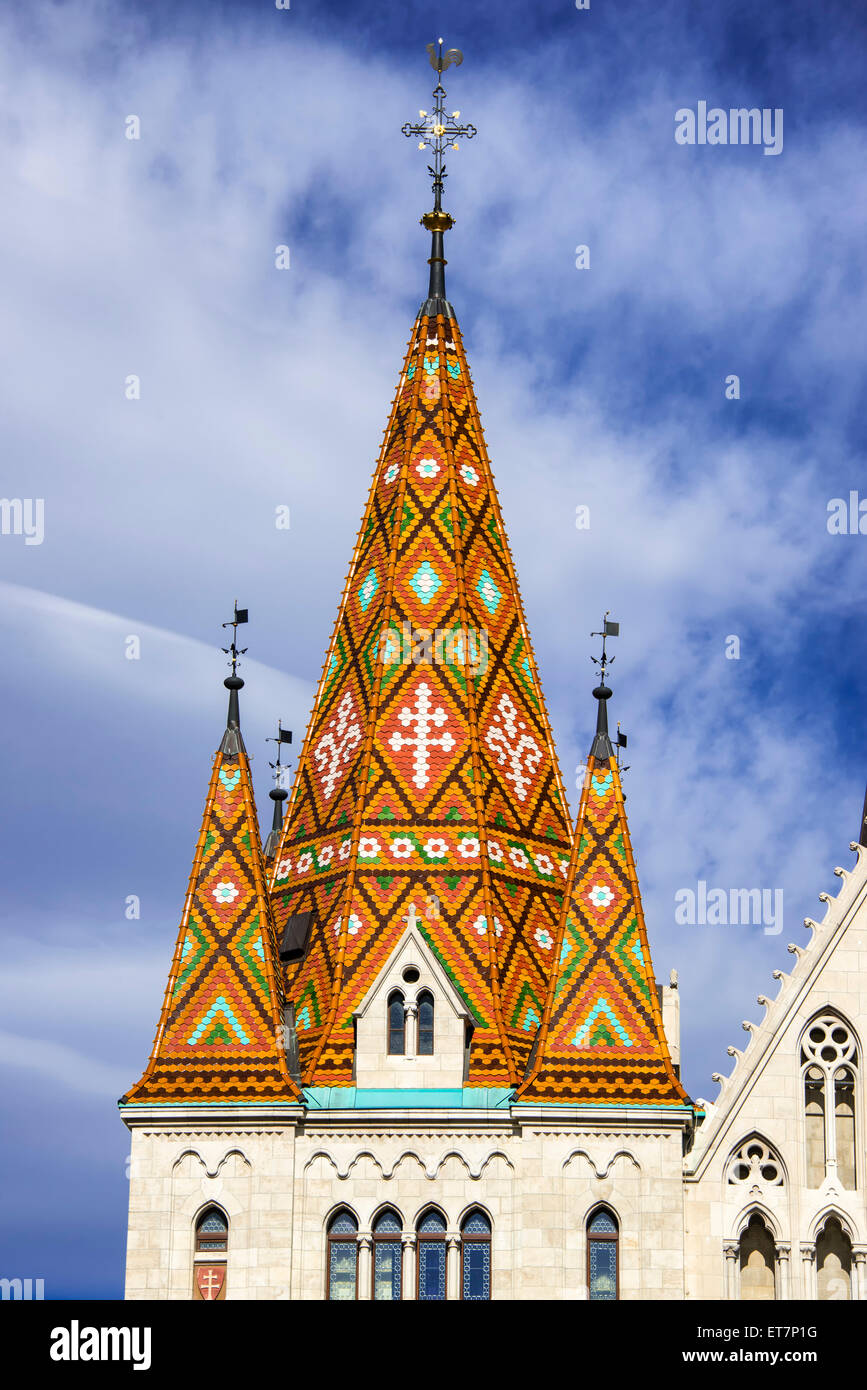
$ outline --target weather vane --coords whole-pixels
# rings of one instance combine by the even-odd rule
[[[285,774],[287,770],[282,764],[280,755],[283,746],[292,744],[292,730],[283,730],[281,721],[278,719],[278,734],[276,738],[267,738],[266,742],[275,742],[277,746],[276,762],[269,762],[269,766],[274,770],[274,780],[276,788],[283,789]]]
[[[590,634],[592,636],[602,636],[603,640],[601,657],[590,656],[593,663],[600,666],[601,683],[598,692],[602,698],[607,699],[611,692],[605,685],[606,668],[612,664],[616,658],[607,656],[606,645],[606,639],[610,637],[616,637],[620,635],[620,627],[619,622],[609,620],[609,609],[604,615],[601,630]],[[620,760],[621,751],[627,747],[628,736],[622,731],[618,720],[615,745],[618,769],[622,772],[629,771],[629,766],[621,767]]]
[[[591,632],[591,636],[599,635],[603,637],[602,654],[600,658],[591,655],[591,661],[601,666],[601,681],[604,686],[606,668],[615,661],[615,657],[608,658],[606,650],[606,638],[619,636],[620,627],[618,622],[609,621],[609,610],[604,614],[602,630],[595,632]]]
[[[419,149],[433,151],[433,163],[427,167],[433,181],[434,201],[434,213],[447,218],[442,212],[443,181],[447,175],[443,156],[447,147],[458,151],[460,138],[472,139],[478,133],[473,125],[459,125],[460,111],[446,113],[444,105],[446,94],[441,81],[442,74],[453,62],[457,67],[464,61],[462,52],[455,48],[444,51],[442,38],[435,44],[426,45],[430,62],[437,74],[437,84],[433,91],[434,111],[420,110],[418,123],[406,123],[401,129],[406,138],[417,137]],[[448,217],[448,227],[452,226],[452,219]],[[423,225],[428,225],[423,217]]]
[[[232,627],[233,633],[231,647],[222,649],[224,653],[230,656],[230,663],[232,667],[232,675],[235,676],[240,656],[246,653],[247,648],[238,649],[236,645],[237,631],[238,626],[248,622],[248,609],[239,609],[235,599],[233,619],[222,624],[223,628]]]

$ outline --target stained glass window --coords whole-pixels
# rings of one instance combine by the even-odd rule
[[[466,1301],[488,1301],[491,1295],[491,1225],[487,1216],[481,1211],[473,1211],[464,1220],[462,1228],[462,1298]]]
[[[374,1244],[373,1263],[374,1299],[381,1301],[399,1301],[402,1296],[402,1220],[393,1210],[384,1210],[377,1218],[373,1227]]]
[[[472,1234],[490,1235],[491,1231],[491,1225],[487,1216],[482,1211],[473,1211],[465,1220],[462,1228],[465,1235]]]
[[[418,1055],[434,1055],[434,1003],[433,996],[427,990],[418,997]]]
[[[424,1214],[417,1228],[420,1234],[426,1234],[428,1233],[444,1235],[446,1230],[446,1222],[442,1215],[436,1210],[430,1210]]]
[[[425,1213],[418,1224],[418,1298],[425,1301],[446,1300],[446,1263],[445,1220],[439,1212],[431,1210]]]
[[[600,1210],[593,1217],[589,1226],[589,1230],[591,1234],[606,1234],[617,1235],[617,1225],[610,1213],[605,1210]]]
[[[591,1301],[615,1301],[618,1296],[618,1225],[612,1214],[604,1209],[599,1209],[588,1222],[588,1292]]]
[[[390,998],[388,1008],[388,1055],[405,1055],[405,1017],[403,997],[397,992]]]
[[[226,1217],[219,1209],[212,1207],[207,1209],[199,1220],[196,1227],[196,1252],[223,1251],[227,1250],[228,1230],[228,1222]]]
[[[329,1226],[328,1255],[329,1262],[328,1277],[328,1296],[330,1300],[339,1301],[355,1300],[357,1280],[357,1244],[355,1238],[357,1223],[351,1213],[344,1211],[338,1213],[332,1220]],[[341,1239],[348,1235],[351,1239]]]
[[[400,1234],[402,1231],[402,1223],[396,1213],[390,1210],[386,1210],[380,1214],[375,1223],[373,1229],[375,1235],[389,1234],[393,1233]]]
[[[400,1240],[377,1240],[374,1244],[374,1299],[380,1301],[399,1301],[401,1297],[401,1259],[402,1249]]]

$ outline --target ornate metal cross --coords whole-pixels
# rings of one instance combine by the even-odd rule
[[[402,132],[407,138],[414,137],[418,139],[420,149],[430,149],[433,153],[433,163],[427,167],[433,181],[434,201],[434,213],[442,212],[443,181],[446,176],[444,153],[447,147],[458,150],[458,138],[472,139],[477,132],[473,125],[459,125],[460,110],[447,114],[444,105],[446,94],[441,82],[442,73],[453,63],[460,66],[464,55],[457,49],[443,50],[443,41],[440,37],[437,48],[433,43],[427,46],[430,62],[437,74],[437,84],[433,91],[434,107],[432,112],[420,110],[418,123],[406,123],[402,128]]]

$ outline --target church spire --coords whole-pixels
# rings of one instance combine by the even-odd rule
[[[473,138],[477,132],[474,126],[458,124],[461,114],[458,109],[448,114],[445,109],[446,93],[442,85],[442,74],[453,62],[457,67],[464,61],[462,52],[455,48],[444,51],[442,37],[436,44],[427,45],[429,60],[437,75],[437,83],[433,92],[433,111],[419,110],[419,122],[407,122],[402,128],[403,135],[418,139],[418,149],[431,149],[433,161],[428,167],[433,189],[433,210],[420,219],[422,225],[430,232],[432,237],[428,297],[419,312],[433,316],[440,314],[449,319],[454,318],[454,310],[446,298],[445,279],[444,234],[454,226],[454,218],[442,209],[442,199],[447,172],[444,157],[446,148],[459,150],[458,139]]]
[[[247,612],[235,605],[232,646],[226,649],[233,671],[224,683],[230,692],[227,726],[215,758],[171,970],[151,1056],[142,1079],[121,1099],[121,1105],[240,1101],[298,1101],[298,1092],[288,1073],[283,1038],[283,1001],[273,920],[265,886],[260,840],[249,764],[240,730],[239,691],[245,682],[236,674],[241,651],[236,646],[237,625],[247,622]]]
[[[529,1073],[515,1097],[519,1103],[683,1106],[689,1103],[671,1063],[653,971],[620,781],[620,769],[607,727],[607,702],[612,693],[605,681],[607,658],[604,639],[619,634],[619,626],[605,617],[602,631],[603,653],[593,660],[601,666],[601,683],[592,691],[598,703],[597,728],[588,758],[554,954],[555,963]]]
[[[434,228],[433,290],[415,320],[304,743],[270,887],[277,932],[302,915],[310,925],[305,950],[286,963],[285,989],[298,1021],[299,1060],[305,1086],[352,1086],[354,1013],[395,949],[410,902],[418,904],[420,932],[475,1020],[467,1071],[468,1086],[509,1086],[523,1075],[551,969],[553,939],[571,840],[570,817],[459,327],[439,276]],[[446,136],[475,132],[451,127],[436,91],[436,112],[418,133],[434,152],[435,213]],[[432,54],[437,76],[456,55]]]

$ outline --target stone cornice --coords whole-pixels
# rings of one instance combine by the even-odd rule
[[[280,1129],[297,1127],[304,1117],[304,1106],[283,1103],[267,1104],[246,1103],[242,1104],[214,1103],[209,1105],[175,1104],[124,1105],[120,1110],[121,1117],[129,1129],[144,1128],[159,1130],[211,1130]]]

